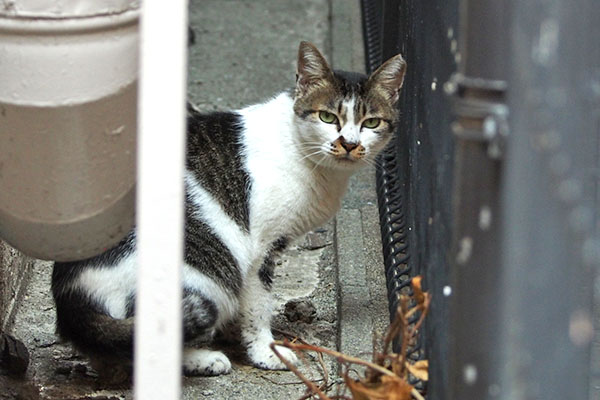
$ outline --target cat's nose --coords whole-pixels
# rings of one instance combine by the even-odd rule
[[[349,153],[353,150],[359,146],[359,144],[357,143],[351,142],[347,142],[345,138],[342,136],[340,136],[338,140],[339,140],[341,146]]]

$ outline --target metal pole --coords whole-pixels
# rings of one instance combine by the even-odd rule
[[[493,0],[463,0],[460,4],[460,28],[458,36],[460,44],[454,53],[455,59],[459,64],[458,72],[446,87],[453,94],[455,121],[452,126],[455,137],[455,156],[453,192],[453,242],[450,257],[450,277],[451,281],[449,399],[482,400],[496,397],[502,388],[499,382],[501,351],[499,347],[502,320],[498,310],[498,300],[502,295],[500,253],[501,222],[499,205],[503,138],[506,133],[507,108],[504,103],[506,84],[508,55],[505,35],[507,19],[505,2]]]
[[[185,152],[185,110],[187,55],[187,1],[174,1],[165,6],[163,2],[145,1],[142,6],[141,27],[141,59],[139,106],[138,159],[138,194],[137,215],[139,258],[136,310],[134,388],[135,398],[141,400],[174,400],[180,398],[181,390],[181,272],[183,257],[184,156]]]

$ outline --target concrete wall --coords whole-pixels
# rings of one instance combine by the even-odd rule
[[[24,255],[7,244],[0,240],[0,332],[5,331],[12,323],[16,306],[23,295],[27,280],[31,272],[34,260]]]

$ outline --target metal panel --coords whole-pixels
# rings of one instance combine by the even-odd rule
[[[591,90],[598,82],[599,55],[596,23],[600,18],[600,9],[596,0],[579,0],[568,2],[557,0],[535,0],[524,2],[511,0],[512,16],[509,26],[511,51],[508,100],[511,111],[511,131],[504,167],[502,265],[504,272],[503,325],[501,334],[503,354],[503,399],[583,399],[588,397],[589,365],[589,347],[593,334],[592,321],[593,275],[599,264],[599,251],[594,222],[598,217],[594,202],[597,191],[598,139],[598,93]]]
[[[406,55],[408,66],[401,106],[402,117],[397,148],[398,154],[406,154],[405,164],[407,177],[407,212],[408,240],[411,250],[409,264],[416,274],[424,275],[426,288],[433,294],[433,302],[427,321],[424,340],[425,357],[430,361],[430,379],[426,393],[430,399],[445,399],[448,375],[448,299],[448,271],[447,251],[450,245],[451,213],[451,199],[454,143],[450,129],[451,115],[449,100],[443,90],[444,83],[448,81],[455,70],[455,37],[457,30],[457,1],[426,2],[409,0],[400,2],[400,26],[399,39],[401,52]]]
[[[422,2],[417,0],[387,1],[363,1],[363,6],[368,3],[377,10],[365,16],[367,66],[377,67],[369,55],[376,57],[381,54],[380,62],[399,52],[407,59],[408,69],[400,100],[401,120],[395,141],[380,159],[381,167],[378,171],[378,188],[385,262],[390,296],[390,310],[394,312],[397,293],[405,286],[409,277],[418,274],[425,275],[425,283],[434,296],[433,304],[421,345],[430,361],[430,379],[427,389],[429,399],[444,399],[448,371],[447,364],[448,296],[448,286],[446,252],[450,244],[450,228],[453,151],[453,142],[450,126],[451,119],[449,101],[443,90],[443,85],[456,69],[457,1]],[[368,29],[368,20],[379,13],[381,26]],[[374,34],[382,35],[379,41],[373,39]]]
[[[459,140],[456,146],[455,184],[454,188],[455,224],[453,235],[454,241],[451,254],[452,307],[450,325],[450,384],[448,398],[473,399],[485,399],[498,392],[498,362],[501,349],[496,345],[499,340],[501,320],[498,310],[498,301],[502,288],[499,284],[501,270],[499,266],[499,230],[500,224],[498,199],[501,171],[499,162],[488,157],[487,144],[478,142]]]

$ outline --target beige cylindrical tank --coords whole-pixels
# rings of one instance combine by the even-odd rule
[[[121,0],[60,0],[51,2],[36,0],[0,0],[0,237],[24,253],[39,258],[65,261],[85,258],[99,253],[118,242],[134,224],[138,53],[138,26],[139,8],[137,2]]]

